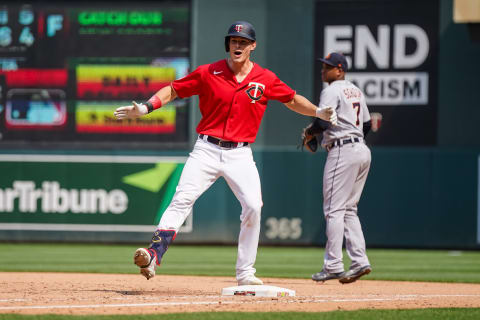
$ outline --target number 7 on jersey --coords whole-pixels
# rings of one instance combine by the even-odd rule
[[[356,107],[356,113],[357,117],[356,124],[358,127],[360,123],[359,118],[360,110],[360,106],[361,106],[359,102],[355,102],[353,103],[352,104],[352,105],[355,110]]]

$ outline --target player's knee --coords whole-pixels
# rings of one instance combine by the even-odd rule
[[[257,198],[258,199],[247,199],[247,201],[245,201],[245,207],[250,210],[261,213],[260,212],[261,210],[263,205],[263,201],[262,200]]]
[[[189,207],[193,206],[194,203],[198,197],[196,194],[188,192],[184,192],[180,193],[176,193],[171,202],[171,206],[172,205],[176,207]]]
[[[246,201],[242,206],[242,215],[241,219],[243,220],[260,221],[261,214],[261,210],[263,205],[263,203],[260,199],[255,201]]]

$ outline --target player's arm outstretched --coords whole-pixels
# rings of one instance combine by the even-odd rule
[[[136,118],[147,114],[174,100],[177,96],[177,95],[171,84],[161,89],[154,95],[145,103],[137,103],[133,100],[132,105],[128,106],[124,106],[120,107],[115,110],[114,115],[117,119]]]
[[[308,99],[296,93],[294,97],[290,102],[284,103],[288,108],[300,114],[310,116],[316,117],[330,122],[335,125],[337,121],[337,115],[335,109],[332,107],[319,108],[311,103]]]

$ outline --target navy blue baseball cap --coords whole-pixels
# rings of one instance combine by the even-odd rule
[[[245,38],[252,41],[256,41],[256,35],[254,27],[249,22],[243,21],[235,21],[229,28],[225,37],[225,48],[228,53],[229,51],[229,41],[230,37],[240,37]]]
[[[348,64],[346,59],[344,55],[340,53],[334,52],[333,52],[329,54],[324,58],[317,59],[324,63],[335,67],[340,67],[345,72],[348,68]]]

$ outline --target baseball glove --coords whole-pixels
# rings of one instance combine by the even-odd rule
[[[307,149],[309,152],[314,153],[318,150],[318,142],[317,137],[313,134],[310,133],[312,132],[308,129],[311,129],[312,124],[311,124],[302,130],[302,149],[303,151],[303,148]]]
[[[308,126],[303,129],[301,139],[302,137],[301,146],[303,151],[303,147],[314,154],[318,149],[319,141],[319,136],[321,141],[321,136],[326,129],[330,126],[330,122],[317,118],[315,118]]]

